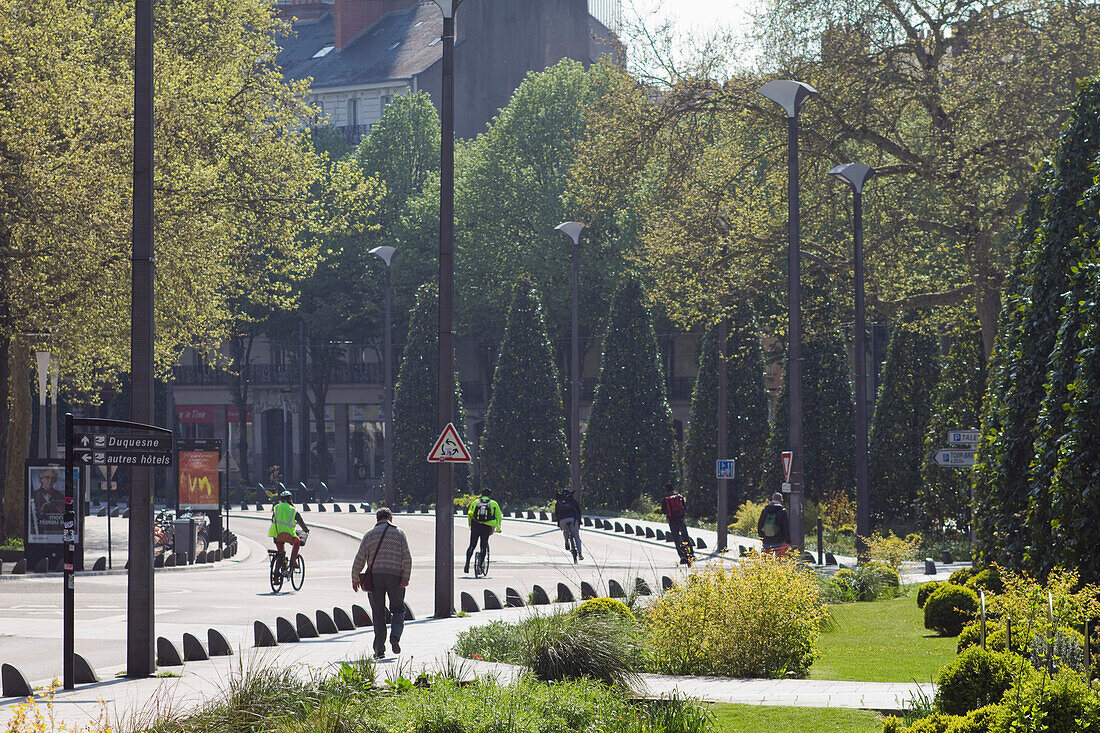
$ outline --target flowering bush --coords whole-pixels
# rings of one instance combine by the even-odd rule
[[[799,569],[793,559],[778,559],[765,554],[732,568],[711,564],[698,568],[655,600],[645,614],[646,632],[655,670],[665,673],[749,677],[805,676],[816,655],[816,643],[825,609],[815,578]]]
[[[863,538],[867,544],[869,556],[874,560],[890,566],[896,571],[900,569],[901,565],[904,561],[917,559],[916,554],[922,540],[920,534],[910,534],[903,538],[897,536],[890,532],[885,536],[876,531],[870,538]]]

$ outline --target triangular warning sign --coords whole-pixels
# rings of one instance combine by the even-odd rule
[[[784,481],[789,483],[791,469],[793,458],[793,451],[783,451],[781,454],[782,465],[784,474]]]
[[[428,462],[456,462],[469,463],[473,460],[453,424],[449,423],[444,429],[427,458]]]

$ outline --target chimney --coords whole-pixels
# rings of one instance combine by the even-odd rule
[[[339,50],[389,12],[406,9],[415,4],[416,0],[335,0],[334,22],[335,30],[335,49]]]

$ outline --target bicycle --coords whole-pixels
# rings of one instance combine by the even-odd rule
[[[480,549],[475,552],[474,559],[474,572],[475,578],[488,576],[487,574],[489,563],[489,551],[487,546],[483,553]]]
[[[269,581],[273,592],[279,593],[286,579],[290,580],[292,588],[296,591],[300,591],[304,583],[305,573],[305,560],[300,554],[296,557],[292,568],[287,569],[287,558],[285,550],[268,549],[269,561]],[[308,532],[299,532],[299,536],[302,541],[300,547],[305,547]]]
[[[578,563],[579,553],[576,546],[575,540],[571,534],[566,534],[565,539],[565,543],[567,548],[571,553],[574,565]]]

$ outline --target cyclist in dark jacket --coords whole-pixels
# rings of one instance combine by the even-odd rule
[[[570,541],[572,538],[577,554],[577,559],[583,560],[582,548],[579,532],[582,519],[582,514],[580,506],[572,491],[561,491],[556,496],[554,515],[555,519],[565,538],[565,549],[570,550]]]

